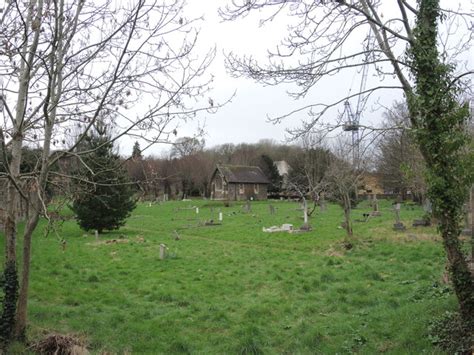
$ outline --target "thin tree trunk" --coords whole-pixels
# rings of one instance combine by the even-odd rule
[[[5,281],[2,313],[0,319],[1,323],[0,326],[1,332],[0,337],[3,346],[6,347],[10,341],[14,329],[18,290],[18,280],[16,247],[17,241],[17,218],[21,211],[18,211],[19,201],[19,186],[15,186],[19,181],[22,141],[22,137],[18,134],[12,141],[12,159],[9,165],[10,180],[8,184],[7,207],[7,212],[4,229],[5,235],[5,260],[4,277]]]
[[[347,238],[346,239],[347,243],[351,244],[351,240],[353,236],[353,233],[351,219],[351,204],[350,197],[348,196],[344,196],[344,211],[346,230],[347,234]]]
[[[303,215],[304,221],[304,225],[307,226],[308,224],[308,209],[307,202],[306,198],[303,197],[303,209],[304,217]]]
[[[440,13],[439,0],[420,1],[414,33],[414,42],[409,53],[412,72],[416,80],[416,93],[405,90],[411,119],[416,132],[417,142],[425,159],[429,175],[428,184],[428,195],[432,200],[434,208],[434,215],[439,221],[439,226],[450,269],[452,284],[460,306],[460,312],[467,325],[474,331],[474,280],[469,270],[467,261],[463,253],[459,236],[461,231],[460,220],[462,213],[462,205],[472,181],[468,181],[465,160],[464,149],[469,149],[471,143],[465,135],[463,127],[469,116],[468,107],[458,104],[456,87],[450,77],[450,72],[446,65],[440,61],[440,54],[437,48]]]
[[[18,176],[20,172],[21,152],[22,143],[21,140],[14,140],[12,143],[12,159],[9,166],[10,172],[10,180],[8,184],[7,201],[6,215],[4,229],[6,242],[5,245],[5,250],[6,262],[16,262],[16,233],[17,235],[16,224],[17,218],[19,211],[17,210],[19,203],[19,193],[15,184],[19,182]]]
[[[5,249],[6,259],[5,271],[11,274],[5,276],[14,277],[15,281],[5,289],[5,298],[3,302],[3,307],[1,319],[2,335],[5,344],[9,342],[14,328],[14,318],[11,318],[11,311],[15,315],[18,288],[16,277],[16,225],[19,212],[18,210],[19,196],[22,188],[20,180],[20,167],[22,156],[22,148],[24,136],[23,127],[27,104],[28,92],[31,76],[31,72],[39,40],[39,35],[41,30],[41,26],[36,26],[31,33],[25,32],[24,43],[21,49],[23,59],[20,64],[20,72],[19,85],[17,97],[15,117],[13,121],[13,133],[11,143],[11,150],[12,158],[8,167],[9,180],[8,195],[7,214],[5,228],[6,250]],[[25,28],[30,28],[34,16],[37,23],[41,23],[42,9],[43,1],[39,0],[39,4],[32,0],[29,3],[26,19]],[[29,38],[30,34],[33,38],[29,44]],[[25,201],[27,205],[30,201]]]
[[[25,334],[27,318],[27,305],[29,284],[31,253],[31,248],[32,234],[38,224],[39,214],[37,209],[32,211],[23,235],[23,254],[20,292],[19,292],[14,334],[15,338],[19,340],[25,340]]]
[[[471,234],[471,259],[470,261],[472,265],[470,266],[474,269],[474,185],[472,185],[470,191],[470,196],[469,201],[470,201],[469,205],[469,209],[470,219],[467,221],[471,224],[467,227],[470,228]],[[473,273],[474,271],[474,270],[470,269]]]
[[[442,234],[444,248],[447,254],[453,287],[458,299],[460,306],[460,311],[462,316],[473,329],[474,327],[474,281],[466,259],[462,251],[459,238],[459,231],[457,218],[452,218],[448,215],[440,217],[440,227]]]

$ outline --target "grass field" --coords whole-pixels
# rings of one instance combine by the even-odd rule
[[[410,227],[403,233],[391,231],[394,218],[389,201],[380,202],[382,215],[363,223],[353,223],[357,241],[353,250],[345,251],[341,245],[345,231],[338,227],[342,219],[342,209],[332,204],[326,212],[318,212],[309,220],[314,230],[305,234],[263,233],[261,228],[284,223],[303,224],[297,203],[273,202],[277,213],[270,215],[267,202],[253,202],[251,213],[244,213],[239,203],[226,207],[219,203],[206,201],[184,201],[152,205],[140,204],[122,230],[103,234],[100,242],[79,229],[73,220],[65,221],[58,236],[44,237],[40,227],[34,238],[29,312],[30,318],[29,336],[34,339],[49,331],[79,334],[86,337],[92,352],[130,353],[270,354],[283,353],[292,354],[377,353],[404,354],[437,353],[427,334],[430,320],[456,307],[454,296],[440,280],[444,269],[444,254],[434,228]],[[424,212],[417,208],[413,210],[402,209],[401,217],[407,226]],[[198,222],[217,217],[218,207],[224,213],[224,224],[217,226],[198,226]],[[170,258],[159,260],[159,243],[166,243]],[[353,212],[356,219],[371,208],[365,201]],[[59,238],[67,240],[67,249],[62,250]],[[200,207],[199,215],[187,207]],[[175,240],[175,229],[180,234],[180,240]],[[119,243],[104,243],[115,238]]]

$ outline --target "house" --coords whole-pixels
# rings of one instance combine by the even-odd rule
[[[270,182],[259,167],[253,166],[244,166],[218,165],[217,166],[211,178],[211,199],[218,200],[247,200],[251,199],[258,200],[267,200],[267,189]]]

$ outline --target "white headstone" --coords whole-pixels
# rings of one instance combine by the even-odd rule
[[[159,256],[160,260],[164,260],[166,257],[166,249],[167,249],[165,244],[160,244],[160,252]]]

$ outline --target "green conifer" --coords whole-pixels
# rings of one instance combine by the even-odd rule
[[[130,216],[130,212],[135,208],[136,204],[132,197],[133,193],[127,175],[120,162],[120,158],[113,150],[113,145],[103,128],[86,137],[84,144],[88,146],[90,153],[82,157],[82,163],[75,184],[75,196],[72,209],[81,228],[85,230],[96,230],[100,233],[104,230],[112,230],[117,229],[124,225],[126,218]]]

